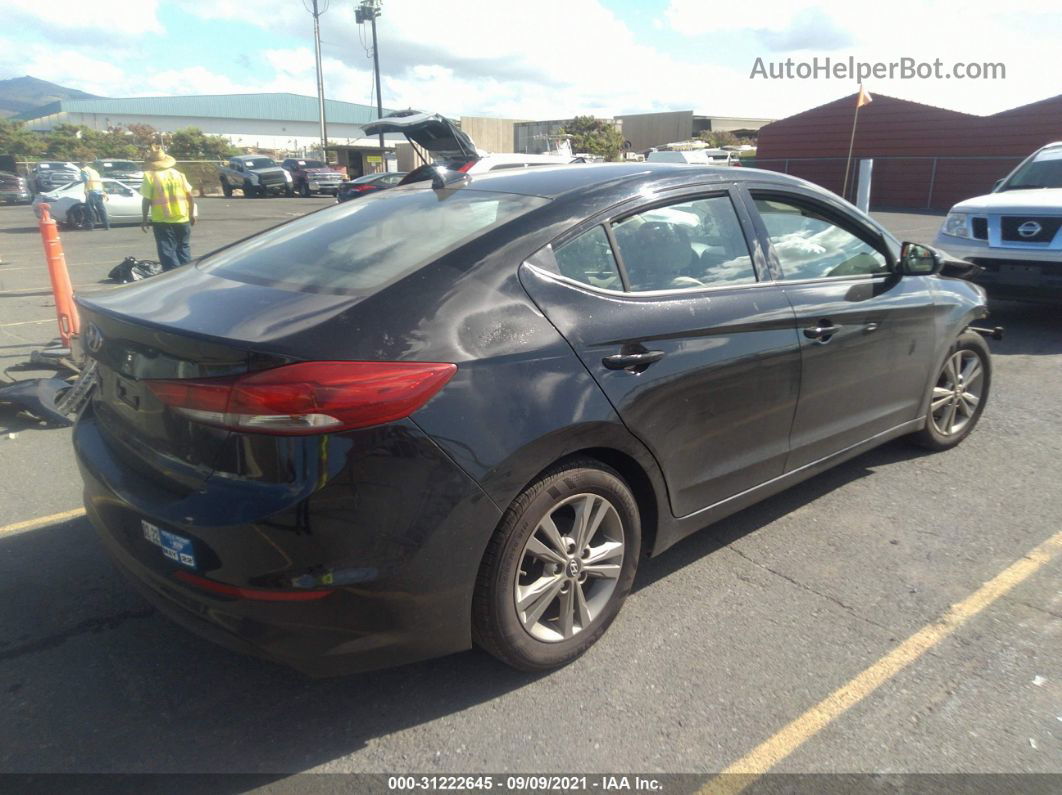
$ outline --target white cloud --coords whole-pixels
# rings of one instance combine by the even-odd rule
[[[387,2],[379,22],[384,105],[440,111],[452,115],[492,115],[516,118],[562,118],[578,113],[611,114],[690,108],[709,114],[783,117],[855,91],[854,81],[749,79],[756,56],[769,60],[823,56],[885,62],[903,56],[946,61],[1001,61],[1007,65],[1007,81],[868,81],[870,90],[971,112],[991,112],[1058,93],[1056,46],[1062,27],[1052,0],[1009,0],[1005,6],[979,8],[975,13],[956,13],[954,4],[933,0],[898,0],[870,5],[841,0],[762,0],[744,13],[723,12],[701,0],[672,0],[664,15],[622,18],[599,0],[539,0],[531,6],[494,0],[463,0],[456,20],[453,7],[430,0]],[[229,77],[221,60],[157,71],[141,53],[111,49],[101,57],[98,42],[71,45],[57,58],[54,47],[23,47],[0,39],[0,68],[15,74],[28,73],[104,95],[283,91],[313,96],[315,89],[310,16],[298,0],[258,0],[251,10],[243,0],[164,0],[210,27],[239,23],[241,39],[258,57],[256,70]],[[352,3],[333,0],[322,18],[326,94],[331,98],[368,104],[372,95],[371,62],[360,43],[366,32],[354,23]],[[85,30],[77,25],[123,25],[128,31],[156,29],[156,2],[118,3],[111,0],[75,5],[57,30]],[[289,34],[291,46],[254,49],[258,30]],[[54,7],[16,0],[16,11],[42,19],[63,16]],[[644,43],[669,37],[687,41],[681,55]],[[728,48],[688,46],[721,31],[727,36]]]
[[[155,0],[92,0],[88,2],[65,2],[57,0],[5,0],[5,13],[13,15],[20,23],[38,26],[44,30],[59,31],[87,31],[104,32],[110,35],[132,35],[149,32],[158,32],[162,29],[156,14],[157,4]]]

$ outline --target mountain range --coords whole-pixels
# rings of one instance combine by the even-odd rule
[[[25,111],[63,99],[91,99],[97,96],[80,90],[72,89],[27,75],[22,77],[0,80],[0,118],[6,118]]]

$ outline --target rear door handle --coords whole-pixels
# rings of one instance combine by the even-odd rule
[[[804,335],[808,338],[823,343],[828,342],[830,338],[840,330],[842,326],[834,325],[829,321],[820,321],[818,325],[812,326],[804,329]]]
[[[614,354],[603,358],[602,362],[605,367],[611,370],[624,370],[636,368],[644,368],[662,359],[665,355],[665,351],[655,350],[636,353]]]

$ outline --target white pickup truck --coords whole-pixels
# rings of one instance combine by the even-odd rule
[[[952,207],[937,235],[934,245],[955,256],[978,265],[984,270],[968,278],[983,285],[993,297],[1056,303],[1062,303],[1062,142],[1054,142],[1043,147],[1027,158],[1008,175],[997,183],[991,193],[965,200]]]

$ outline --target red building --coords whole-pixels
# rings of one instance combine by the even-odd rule
[[[874,158],[871,203],[872,208],[947,209],[959,200],[989,192],[994,184],[1030,153],[1049,142],[1062,140],[1062,95],[987,116],[967,114],[873,93],[873,101],[859,110],[847,197],[853,199],[857,159]],[[857,95],[851,95],[761,127],[758,137],[757,167],[790,173],[841,193]]]

